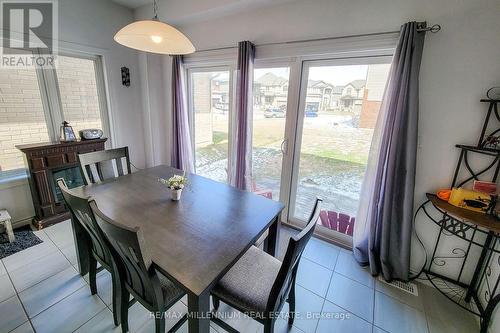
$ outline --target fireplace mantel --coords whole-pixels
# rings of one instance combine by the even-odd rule
[[[66,179],[67,182],[78,185],[78,179],[82,179],[78,168],[77,155],[81,153],[103,150],[107,138],[72,142],[42,143],[21,145],[15,146],[24,153],[25,161],[25,165],[28,170],[28,177],[35,213],[35,217],[33,224],[39,229],[55,223],[70,219],[70,214],[61,199],[55,181],[55,176],[62,174],[66,174],[71,179]]]

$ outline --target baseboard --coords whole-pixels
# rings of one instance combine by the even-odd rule
[[[24,219],[21,219],[16,221],[12,221],[12,225],[13,229],[14,229],[27,225],[31,225],[31,224],[33,220],[34,216],[33,217],[29,217]]]

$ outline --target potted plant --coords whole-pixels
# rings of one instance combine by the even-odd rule
[[[160,178],[157,180],[161,183],[167,186],[171,191],[171,196],[172,200],[176,201],[180,200],[183,188],[184,188],[187,183],[187,178],[185,177],[185,173],[182,175],[175,175],[170,178],[167,180]]]

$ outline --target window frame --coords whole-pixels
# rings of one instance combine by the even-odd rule
[[[108,138],[107,146],[113,146],[113,139],[111,133],[110,115],[109,114],[108,104],[105,81],[104,69],[102,61],[102,56],[89,54],[73,51],[62,51],[57,55],[68,57],[90,60],[94,62],[94,73],[96,82],[96,86],[99,108],[101,124],[102,124],[103,136]],[[59,79],[57,75],[57,68],[51,68],[50,71],[52,71],[54,76],[55,94],[54,98],[57,98],[58,107],[58,111],[56,111],[59,117],[59,127],[64,118],[64,108],[63,110],[59,86]],[[55,133],[57,134],[56,141],[58,138],[58,132]],[[60,129],[56,126],[58,131]]]
[[[105,64],[106,52],[95,48],[87,47],[69,43],[62,43],[67,45],[59,48],[58,55],[77,58],[86,59],[94,61],[94,65],[96,84],[103,136],[107,138],[106,147],[114,147],[115,135],[112,124],[112,118],[110,103]],[[59,141],[60,127],[64,117],[56,69],[52,66],[36,66],[34,69],[36,74],[48,136],[51,142],[55,142]],[[0,184],[0,189],[16,186],[26,182],[27,176],[21,177],[17,175],[11,178],[7,177],[3,178]],[[23,169],[25,173],[26,168],[15,169],[0,171],[0,176],[4,171],[19,170],[19,175]],[[34,55],[41,54],[38,49],[34,51],[26,51],[26,53],[30,53]]]

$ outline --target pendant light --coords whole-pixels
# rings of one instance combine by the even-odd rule
[[[153,7],[154,17],[150,20],[140,20],[127,25],[117,32],[113,39],[120,44],[133,49],[154,53],[162,54],[177,55],[193,53],[196,50],[190,40],[178,30],[171,26],[158,20],[158,9],[157,0],[153,0]]]

